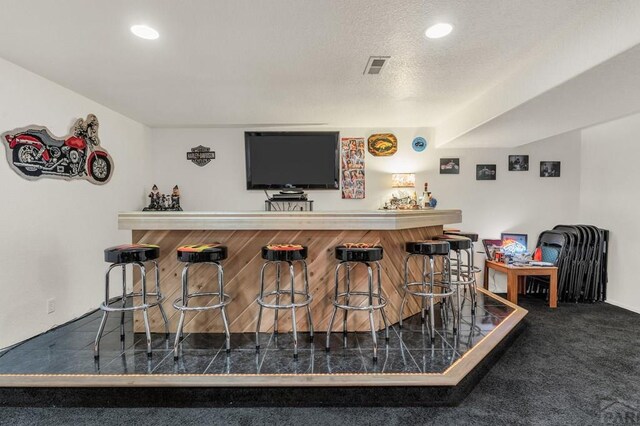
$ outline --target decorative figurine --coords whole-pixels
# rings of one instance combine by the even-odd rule
[[[148,196],[149,200],[150,199],[148,207],[144,207],[143,211],[154,210],[159,210],[158,202],[158,198],[159,194],[157,185],[154,184],[151,191]]]
[[[180,197],[179,186],[175,185],[172,192],[171,197],[171,210],[179,211],[183,211],[180,205]]]
[[[149,201],[149,205],[142,210],[145,211],[182,211],[180,204],[180,194],[178,186],[174,186],[172,193],[169,195],[163,194],[159,192],[157,185],[154,184],[151,191],[148,195]]]
[[[430,191],[428,191],[428,184],[429,183],[425,182],[424,187],[424,191],[421,197],[420,207],[423,208],[435,208],[437,204],[437,199],[435,199]]]
[[[428,192],[428,206],[432,208],[434,208],[437,206],[437,202],[438,202],[436,198],[432,197],[431,192]]]

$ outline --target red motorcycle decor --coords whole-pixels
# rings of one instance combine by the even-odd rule
[[[77,179],[85,179],[92,183],[100,185],[107,183],[111,178],[113,171],[113,160],[107,151],[100,147],[100,141],[98,135],[99,122],[95,115],[89,114],[86,119],[79,118],[70,130],[70,134],[62,138],[55,137],[46,127],[38,126],[30,126],[13,130],[2,134],[1,138],[7,145],[6,153],[9,164],[18,174],[29,180],[33,180],[45,177],[59,178],[68,180]]]

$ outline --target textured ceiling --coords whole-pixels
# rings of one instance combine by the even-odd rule
[[[228,126],[318,123],[367,127],[432,126],[493,86],[536,53],[536,47],[550,41],[567,22],[580,20],[611,4],[603,0],[470,0],[466,1],[314,0],[196,0],[186,1],[164,0],[0,0],[0,56],[150,126]],[[455,28],[451,36],[434,41],[424,38],[424,29],[439,21],[451,22]],[[392,56],[380,76],[364,76],[362,72],[370,54]],[[147,22],[162,34],[157,41],[144,41],[129,34],[130,25]]]

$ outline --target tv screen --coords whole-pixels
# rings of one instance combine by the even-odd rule
[[[339,189],[339,132],[245,132],[245,149],[246,161],[247,189],[276,189],[292,187],[306,189]]]

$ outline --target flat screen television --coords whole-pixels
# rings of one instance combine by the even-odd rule
[[[247,189],[280,189],[289,188],[312,189],[339,189],[339,132],[245,132],[245,145]]]

